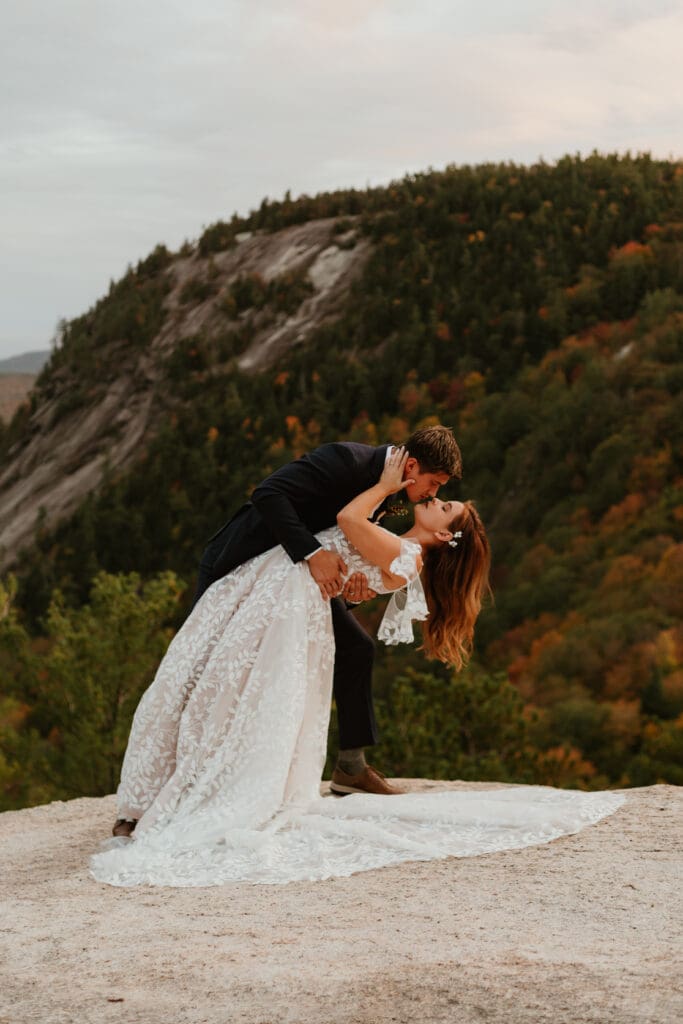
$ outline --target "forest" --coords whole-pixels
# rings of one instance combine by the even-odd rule
[[[322,217],[337,217],[336,232],[370,239],[372,252],[338,317],[263,373],[244,374],[235,363],[246,337],[194,335],[182,339],[161,369],[170,412],[125,473],[106,470],[100,485],[67,520],[50,529],[37,517],[33,543],[0,582],[0,810],[114,791],[132,714],[170,640],[189,612],[202,547],[268,473],[324,441],[401,442],[418,425],[440,422],[452,427],[463,454],[464,476],[441,494],[475,501],[488,530],[493,552],[493,599],[481,613],[471,663],[458,674],[413,648],[378,649],[374,687],[381,739],[372,759],[388,776],[502,780],[594,789],[683,782],[683,164],[648,156],[594,154],[530,166],[508,163],[459,166],[408,176],[385,187],[263,201],[258,210],[207,227],[195,246],[206,257],[232,247],[240,231],[269,232]],[[69,321],[27,404],[0,431],[0,464],[25,434],[31,410],[50,395],[60,368],[69,367],[79,382],[68,401],[92,402],[92,388],[115,368],[122,346],[145,348],[164,323],[165,272],[177,256],[160,245],[82,316]],[[304,276],[270,285],[248,274],[222,291],[209,276],[186,290],[184,302],[213,299],[233,310],[293,310],[312,290]],[[371,633],[383,614],[379,598],[357,613]],[[335,751],[336,725],[332,715],[329,750]]]

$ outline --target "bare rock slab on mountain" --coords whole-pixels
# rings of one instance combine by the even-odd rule
[[[95,882],[88,875],[88,857],[109,834],[115,814],[114,796],[60,802],[0,815],[1,902],[0,943],[0,1023],[135,1021],[141,1024],[253,1022],[257,1024],[382,1024],[390,1022],[494,1022],[498,1024],[668,1024],[683,1018],[683,787],[659,785],[623,790],[628,799],[615,813],[576,834],[522,850],[399,865],[322,882],[178,889],[152,887],[118,888]],[[504,784],[400,780],[409,789],[493,789]]]

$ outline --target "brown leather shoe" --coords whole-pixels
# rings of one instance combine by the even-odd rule
[[[400,794],[406,791],[391,785],[387,781],[382,772],[367,764],[362,773],[352,776],[337,767],[333,770],[330,785],[331,792],[341,795],[358,792],[388,795]]]
[[[120,836],[129,837],[136,827],[137,819],[131,821],[123,818],[116,819],[116,821],[111,833],[115,836]]]

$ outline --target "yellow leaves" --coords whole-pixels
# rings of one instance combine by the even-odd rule
[[[518,222],[524,220],[526,216],[524,212],[518,211],[510,211],[508,215],[509,219],[514,222]]]
[[[643,727],[643,737],[649,740],[657,739],[661,732],[661,725],[657,723],[650,721]]]
[[[471,243],[479,243],[484,241],[486,237],[486,233],[480,229],[472,233],[467,236],[467,241]]]
[[[318,446],[320,440],[321,428],[319,423],[314,419],[309,420],[305,427],[296,415],[288,415],[285,418],[286,429],[290,436],[290,442],[294,457],[298,457],[306,452]]]
[[[407,420],[398,417],[394,417],[389,420],[385,427],[384,432],[388,440],[395,444],[399,444],[406,440],[409,432],[409,425]]]
[[[375,446],[379,443],[377,427],[369,417],[367,412],[364,410],[356,416],[352,422],[349,437],[350,440]]]
[[[483,397],[485,393],[485,378],[479,371],[472,371],[464,377],[463,384],[465,395],[469,401],[474,401]]]

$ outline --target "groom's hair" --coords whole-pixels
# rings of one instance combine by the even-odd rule
[[[462,474],[462,460],[460,450],[450,427],[439,425],[419,429],[412,433],[404,444],[410,455],[418,461],[422,472],[445,473],[452,477],[460,478]]]

